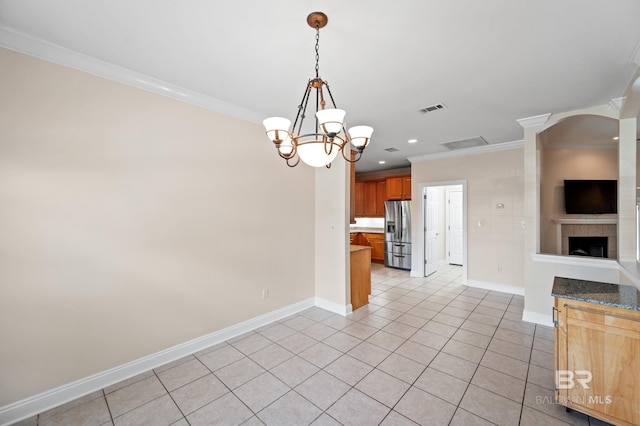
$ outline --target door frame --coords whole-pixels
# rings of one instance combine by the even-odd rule
[[[412,240],[418,244],[412,244],[412,262],[411,277],[424,277],[425,270],[424,259],[425,254],[424,251],[425,240],[424,235],[424,226],[425,216],[423,200],[427,187],[435,187],[457,185],[462,185],[463,197],[463,274],[463,284],[467,285],[468,277],[468,216],[467,211],[468,207],[467,186],[467,179],[440,181],[430,182],[422,182],[417,185],[418,189],[419,198],[417,203],[412,203],[413,207],[417,209],[417,216],[420,226],[414,226],[412,233]],[[414,224],[418,221],[413,221]]]
[[[447,232],[445,240],[446,248],[446,260],[447,264],[451,264],[450,252],[451,250],[451,234],[450,230],[452,210],[450,203],[451,192],[462,192],[458,188],[454,189],[450,186],[445,189],[446,211],[446,224],[445,228]],[[465,233],[463,228],[463,238]],[[464,257],[462,263],[464,266]],[[463,209],[464,207],[464,199],[463,201]],[[463,219],[463,224],[464,222],[464,216]]]

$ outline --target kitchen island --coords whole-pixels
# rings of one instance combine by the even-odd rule
[[[555,299],[554,318],[555,334],[555,396],[557,402],[565,407],[617,425],[640,425],[640,293],[636,287],[598,282],[556,277],[552,289],[552,295]]]
[[[358,245],[350,245],[350,271],[351,287],[350,291],[352,310],[355,310],[368,303],[368,298],[371,293],[371,247]]]

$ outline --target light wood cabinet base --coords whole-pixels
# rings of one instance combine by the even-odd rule
[[[555,357],[556,385],[555,396],[558,403],[568,408],[617,425],[640,425],[640,311],[556,297],[554,314],[556,323],[555,334]]]
[[[352,310],[355,310],[368,303],[368,298],[371,293],[371,247],[365,247],[357,248],[351,247],[350,259],[351,263],[350,269],[351,289],[350,291]]]

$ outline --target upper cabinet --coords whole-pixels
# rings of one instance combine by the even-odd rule
[[[370,181],[366,182],[355,182],[355,217],[384,217],[384,201],[386,201],[386,181]]]
[[[390,177],[386,179],[386,195],[387,199],[392,200],[411,200],[411,175],[408,176]]]
[[[386,194],[386,181],[379,181],[375,183],[377,187],[376,196],[377,199],[376,204],[376,217],[384,217],[385,211],[384,204],[387,199]]]
[[[354,198],[355,202],[354,209],[354,217],[363,217],[365,216],[364,212],[365,210],[364,206],[365,182],[356,182],[354,185]]]
[[[401,174],[397,171],[389,176],[389,171],[382,171],[359,174],[356,181],[355,174],[352,174],[352,191],[351,196],[352,202],[351,215],[353,218],[352,223],[354,223],[356,217],[379,218],[384,218],[384,203],[388,200],[407,200],[411,199],[411,174]],[[402,172],[410,173],[410,169],[406,169]]]
[[[374,181],[370,182],[364,182],[364,208],[363,217],[376,217],[377,211],[377,182]]]

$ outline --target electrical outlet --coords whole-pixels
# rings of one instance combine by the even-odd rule
[[[263,289],[262,292],[262,299],[267,299],[269,296],[269,289]]]
[[[499,272],[497,273],[502,273],[502,266],[498,266],[497,271]]]

